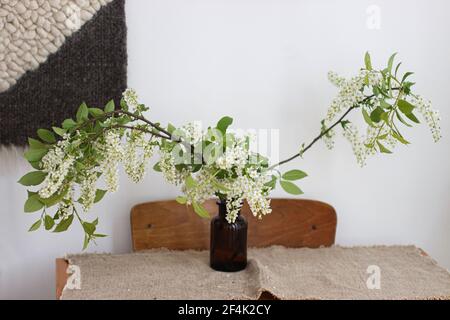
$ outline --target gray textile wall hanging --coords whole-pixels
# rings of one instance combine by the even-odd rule
[[[84,101],[91,106],[102,106],[113,97],[117,101],[126,87],[127,58],[126,45],[126,28],[124,0],[0,0],[0,145],[25,145],[27,137],[35,135],[37,129],[58,126],[66,118],[73,117],[80,103]]]

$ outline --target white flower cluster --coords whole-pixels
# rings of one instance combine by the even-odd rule
[[[97,172],[93,170],[91,171],[86,173],[86,174],[80,185],[80,191],[81,193],[79,201],[80,202],[82,206],[84,211],[87,212],[91,208],[94,203],[96,194],[96,183],[98,178],[97,173]]]
[[[62,220],[66,219],[74,213],[74,205],[73,201],[74,195],[74,191],[71,183],[68,187],[68,191],[66,195],[64,196],[63,201],[59,203],[58,209],[58,213],[60,217]]]
[[[243,202],[243,201],[242,197],[233,198],[229,195],[226,201],[226,206],[227,212],[225,217],[228,223],[235,223],[236,220],[241,209]]]
[[[74,211],[73,210],[74,208],[72,204],[61,202],[59,205],[58,210],[60,219],[62,220],[66,219],[73,214]]]
[[[377,71],[369,71],[365,70],[363,73],[364,76],[367,77],[367,84],[370,86],[380,86],[383,80],[383,77],[381,73]]]
[[[251,151],[252,134],[240,134],[228,132],[225,151],[221,142],[222,134],[215,136],[220,132],[209,128],[203,132],[199,122],[189,123],[176,130],[171,138],[163,140],[154,136],[146,124],[135,126],[132,131],[124,131],[130,126],[125,126],[130,120],[119,116],[106,118],[100,124],[104,131],[84,130],[84,123],[77,123],[77,131],[68,133],[50,149],[41,161],[42,170],[47,173],[43,188],[38,191],[41,198],[48,198],[56,194],[65,196],[59,201],[56,220],[63,220],[73,216],[76,212],[75,203],[79,204],[86,213],[96,201],[96,196],[104,193],[98,193],[97,182],[102,175],[106,186],[106,191],[113,192],[118,191],[118,179],[119,165],[123,165],[126,173],[133,182],[140,182],[146,173],[147,164],[157,148],[159,152],[160,158],[158,166],[166,181],[174,185],[181,185],[187,204],[192,206],[202,216],[202,203],[215,196],[226,202],[227,212],[226,218],[229,223],[235,223],[243,203],[246,200],[255,217],[261,218],[272,211],[268,197],[270,187],[265,185],[273,177],[266,171],[268,164],[264,161],[258,161],[259,155]],[[128,88],[123,94],[123,98],[129,109],[135,109],[141,106],[135,91]],[[202,152],[214,151],[209,155],[197,152],[200,146]],[[176,140],[172,137],[178,136],[181,141]],[[194,149],[195,155],[189,154]],[[73,197],[76,190],[77,198]],[[189,162],[194,159],[194,163]]]
[[[366,151],[366,155],[376,155],[376,149],[372,147],[377,137],[383,137],[383,143],[391,148],[395,148],[399,141],[393,137],[390,132],[390,128],[382,123],[374,124],[374,126],[368,126],[366,135],[364,138],[364,144],[369,146]]]
[[[131,180],[136,183],[140,182],[146,174],[147,165],[149,160],[153,155],[154,151],[154,144],[147,140],[145,134],[141,132],[134,132],[130,133],[125,150],[123,160],[125,171]]]
[[[121,142],[121,138],[119,132],[115,130],[109,130],[104,136],[104,141],[95,143],[95,146],[101,156],[100,165],[100,169],[104,176],[108,191],[113,192],[117,191],[118,187],[118,167],[119,163],[123,158],[124,154],[124,150]]]
[[[270,206],[270,201],[267,197],[264,184],[269,180],[267,175],[261,175],[254,170],[247,175],[243,175],[230,182],[225,184],[230,191],[227,194],[227,213],[226,218],[229,223],[234,223],[244,200],[246,199],[254,216],[261,218],[265,215],[270,214],[272,210]]]
[[[249,160],[250,153],[249,149],[245,146],[248,135],[243,135],[245,136],[235,139],[234,143],[230,145],[227,145],[225,152],[220,156],[216,159],[216,164],[218,168],[226,170],[230,170],[231,168],[236,167],[239,171],[243,169]]]
[[[343,136],[348,140],[352,147],[352,148],[357,160],[357,162],[361,167],[365,165],[365,162],[367,154],[367,149],[362,141],[362,139],[359,135],[358,129],[354,124],[350,123],[347,123],[343,131]]]
[[[336,98],[332,101],[323,124],[322,131],[330,126],[334,119],[345,110],[358,105],[365,99],[364,93],[364,89],[366,85],[370,87],[381,86],[383,80],[382,73],[375,71],[361,70],[359,74],[349,80],[339,76],[333,72],[328,73],[329,80],[340,89]],[[359,165],[364,166],[367,157],[376,153],[377,144],[382,144],[380,147],[386,146],[393,149],[398,143],[399,136],[383,121],[371,124],[367,129],[367,133],[364,137],[359,135],[357,127],[351,123],[346,124],[343,135],[350,143]],[[425,100],[419,96],[412,96],[412,103],[422,115],[426,121],[432,133],[434,140],[438,141],[441,137],[438,111],[431,109],[431,102]],[[327,147],[331,149],[334,145],[333,138],[334,134],[333,130],[328,132],[328,136],[323,136],[322,139]],[[378,97],[373,97],[371,102],[374,107],[381,107],[382,99]]]
[[[421,113],[427,124],[432,134],[433,138],[435,142],[439,141],[441,139],[440,116],[438,110],[432,109],[431,101],[425,99],[420,96],[412,97],[412,104],[416,106],[417,110]]]
[[[365,84],[372,86],[375,86],[380,84],[382,80],[382,76],[379,72],[375,71],[361,70],[358,75],[355,76],[348,80],[339,76],[335,72],[329,71],[328,76],[329,80],[340,89],[337,97],[333,100],[327,113],[326,120],[329,123],[339,114],[344,110],[348,109],[353,106],[356,105],[364,99],[363,89]]]
[[[196,183],[196,187],[191,189],[187,189],[184,185],[182,191],[186,194],[187,200],[187,204],[191,205],[193,202],[202,203],[209,199],[213,197],[215,189],[212,183],[215,178],[213,173],[210,169],[206,168],[201,170],[196,174],[195,179]]]
[[[330,150],[334,148],[334,142],[335,132],[332,128],[332,130],[328,131],[327,135],[324,135],[322,138],[323,141],[328,149]]]
[[[75,157],[68,155],[66,149],[69,145],[68,136],[65,136],[63,140],[59,141],[56,146],[48,151],[46,155],[42,158],[41,162],[42,170],[47,173],[47,175],[44,181],[44,187],[39,190],[39,196],[42,198],[49,198],[58,191],[59,191],[66,177],[73,165],[75,161]]]
[[[191,175],[195,182],[194,186],[188,186],[183,184],[182,190],[186,197],[187,204],[202,203],[215,195],[219,194],[226,198],[227,213],[226,218],[229,223],[235,222],[244,200],[247,201],[253,214],[259,218],[271,212],[270,201],[267,197],[267,188],[265,184],[271,177],[267,173],[261,174],[261,170],[257,164],[250,164],[251,154],[249,146],[249,142],[252,137],[248,134],[243,134],[239,136],[232,134],[233,138],[228,141],[226,149],[223,153],[217,157],[210,163],[204,163],[199,171]],[[173,155],[167,151],[161,152],[161,158],[159,164],[165,178],[170,183],[177,185],[183,183],[190,172],[179,171],[175,166]],[[192,137],[196,137],[200,134],[191,134],[197,131],[191,126],[183,128],[189,133],[185,136]],[[221,171],[225,171],[226,175],[219,178],[215,175]],[[207,139],[207,132],[200,135],[200,139]]]
[[[132,112],[136,109],[139,104],[138,99],[139,101],[138,96],[135,90],[133,89],[129,88],[125,90],[122,95],[127,105],[130,109],[129,111]]]
[[[203,136],[201,125],[199,122],[190,122],[175,131],[175,135],[180,137],[185,141],[193,145],[197,144],[198,142],[202,140]]]
[[[344,79],[339,77],[333,73],[329,73],[329,78],[331,82],[339,87],[339,92],[336,98],[334,98],[328,110],[326,117],[326,122],[330,122],[339,114],[344,110],[349,108],[353,106],[364,98],[362,90],[364,83],[364,76],[360,75],[354,77],[349,80]]]
[[[163,175],[163,176],[168,183],[178,186],[184,182],[186,177],[188,173],[184,171],[179,171],[175,166],[175,160],[173,156],[171,151],[160,150],[160,157],[159,166]]]
[[[346,81],[347,80],[343,77],[339,76],[336,72],[332,71],[329,71],[328,74],[328,80],[333,84],[339,88],[343,86]]]

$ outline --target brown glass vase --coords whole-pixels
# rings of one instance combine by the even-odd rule
[[[219,209],[218,215],[212,219],[211,223],[210,244],[210,265],[214,270],[228,272],[233,272],[245,269],[247,264],[247,233],[248,225],[246,219],[239,213],[235,222],[230,224],[226,219],[226,203],[221,201],[217,202]]]

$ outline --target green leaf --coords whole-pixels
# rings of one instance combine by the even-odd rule
[[[30,162],[29,162],[32,167],[37,170],[41,170],[42,169],[40,161],[32,161]]]
[[[107,190],[97,189],[96,192],[94,203],[96,203],[102,200],[104,196],[107,192]]]
[[[162,172],[161,168],[160,167],[160,162],[158,162],[153,166],[153,170],[157,172]]]
[[[29,149],[28,151],[24,153],[24,157],[30,162],[33,162],[40,161],[44,155],[49,151],[45,149]]]
[[[391,131],[391,135],[401,143],[407,145],[405,144],[409,144],[410,143],[406,140],[399,134],[394,131]]]
[[[24,212],[29,213],[35,212],[43,208],[44,206],[45,205],[41,202],[38,194],[32,194],[26,201],[24,205]]]
[[[88,120],[89,110],[89,109],[86,104],[87,103],[82,103],[79,108],[76,114],[76,119],[78,123],[82,122],[86,120]]]
[[[70,216],[60,222],[53,231],[53,232],[57,233],[66,231],[69,228],[73,221],[74,217],[74,215],[70,215]]]
[[[37,195],[38,193],[39,192],[35,192],[33,191],[27,190],[27,196],[30,197],[33,195]]]
[[[352,123],[351,122],[347,120],[342,120],[340,123],[343,129],[346,129],[348,124]]]
[[[67,119],[63,121],[62,125],[63,129],[66,129],[67,130],[72,128],[76,126],[77,125],[75,121],[72,119]]]
[[[281,180],[280,183],[281,187],[288,193],[294,195],[298,195],[303,194],[303,191],[295,184],[289,181],[287,181]]]
[[[96,226],[94,223],[84,222],[83,221],[82,226],[86,234],[91,235],[95,234]]]
[[[391,73],[395,57],[398,54],[396,53],[395,53],[391,55],[388,61],[388,68],[387,66],[389,73]]]
[[[369,52],[367,52],[366,51],[365,56],[364,60],[365,64],[367,70],[372,70],[371,58]]]
[[[381,108],[386,109],[391,109],[392,107],[391,105],[384,100],[381,100],[380,103]]]
[[[55,223],[52,217],[48,215],[45,215],[44,220],[44,222],[45,230],[49,230],[52,229]]]
[[[122,97],[120,101],[120,105],[121,109],[125,111],[129,111],[129,108],[124,98]],[[139,110],[139,108],[136,109]]]
[[[410,114],[406,114],[405,116],[412,121],[419,124],[420,122],[416,116],[412,113],[408,113]]]
[[[105,112],[108,113],[113,112],[115,109],[115,105],[114,100],[110,100],[106,105],[104,109]]]
[[[57,127],[52,127],[53,131],[59,136],[63,137],[67,132],[67,131],[68,130]]]
[[[398,118],[398,120],[408,127],[413,127],[408,123],[406,122],[397,110],[395,110],[397,118]]]
[[[385,112],[384,111],[381,107],[377,107],[372,112],[371,111],[370,118],[373,122],[377,123],[381,121],[381,114]]]
[[[377,144],[380,150],[380,152],[389,154],[392,153],[391,151],[384,146],[378,141],[377,140]]]
[[[307,175],[306,173],[300,170],[290,170],[282,175],[282,178],[285,180],[293,181],[302,179],[306,177]]]
[[[226,193],[230,191],[230,189],[226,187],[221,183],[215,179],[214,178],[211,182],[212,184],[215,188],[216,189],[222,192]]]
[[[387,112],[383,112],[380,116],[381,120],[383,120],[388,126],[389,124],[389,113]]]
[[[180,204],[184,204],[183,205],[187,203],[187,198],[183,196],[179,196],[176,198],[176,202]]]
[[[200,204],[196,202],[193,202],[193,207],[194,211],[201,217],[204,218],[210,218],[209,212]]]
[[[407,82],[409,81],[403,83],[403,92],[407,95],[409,95],[411,91],[411,87],[416,83],[411,82]]]
[[[173,133],[176,129],[175,125],[174,127],[170,122],[167,127],[167,131],[171,134],[173,134]]]
[[[54,194],[48,198],[41,198],[40,201],[48,208],[49,208],[55,205],[61,201],[69,191],[69,187],[67,186],[66,186],[58,193]]]
[[[24,175],[18,182],[19,183],[25,186],[36,186],[42,183],[47,175],[47,173],[40,171],[33,171]]]
[[[34,223],[29,229],[28,231],[30,232],[35,231],[39,229],[42,223],[41,219],[40,219]]]
[[[81,250],[84,250],[88,247],[90,239],[88,235],[86,233],[85,235],[83,245],[83,249]]]
[[[32,149],[46,150],[48,149],[48,145],[43,144],[41,141],[31,138],[28,138],[28,142],[31,150]]]
[[[366,110],[364,109],[366,108],[362,108],[362,111],[363,117],[365,121],[369,126],[374,127],[375,127],[375,126]]]
[[[401,82],[403,83],[409,76],[415,74],[412,72],[406,72],[403,77]]]
[[[189,177],[188,175],[185,181],[185,184],[188,190],[193,188],[196,187],[197,183],[192,177],[190,174]]]
[[[231,117],[225,116],[226,117],[222,117],[218,122],[216,126],[217,129],[222,132],[223,135],[225,135],[228,128],[233,122],[233,120]]]
[[[103,115],[104,113],[104,111],[102,109],[98,108],[89,108],[89,113],[94,117],[99,117]]]
[[[56,139],[54,134],[50,130],[44,129],[39,129],[37,132],[38,135],[40,139],[42,139],[44,142],[51,143],[51,144],[56,142]]]
[[[107,235],[103,234],[95,234],[93,235],[96,239],[97,238],[107,237]]]
[[[272,179],[269,182],[265,183],[265,186],[273,190],[274,188],[275,190],[277,178],[275,175],[272,175]]]
[[[415,108],[412,104],[405,100],[400,99],[397,104],[399,109],[403,114],[407,115],[411,113],[414,109]]]
[[[397,74],[400,67],[402,63],[400,62],[399,62],[396,67],[395,70],[394,76],[397,77]]]

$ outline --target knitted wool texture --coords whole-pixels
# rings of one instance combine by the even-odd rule
[[[60,125],[63,120],[73,116],[82,101],[91,106],[102,106],[110,99],[119,100],[121,93],[126,87],[126,67],[127,63],[126,42],[126,28],[124,8],[124,0],[0,0],[0,123],[0,145],[25,145],[27,137],[35,135],[37,129]]]

